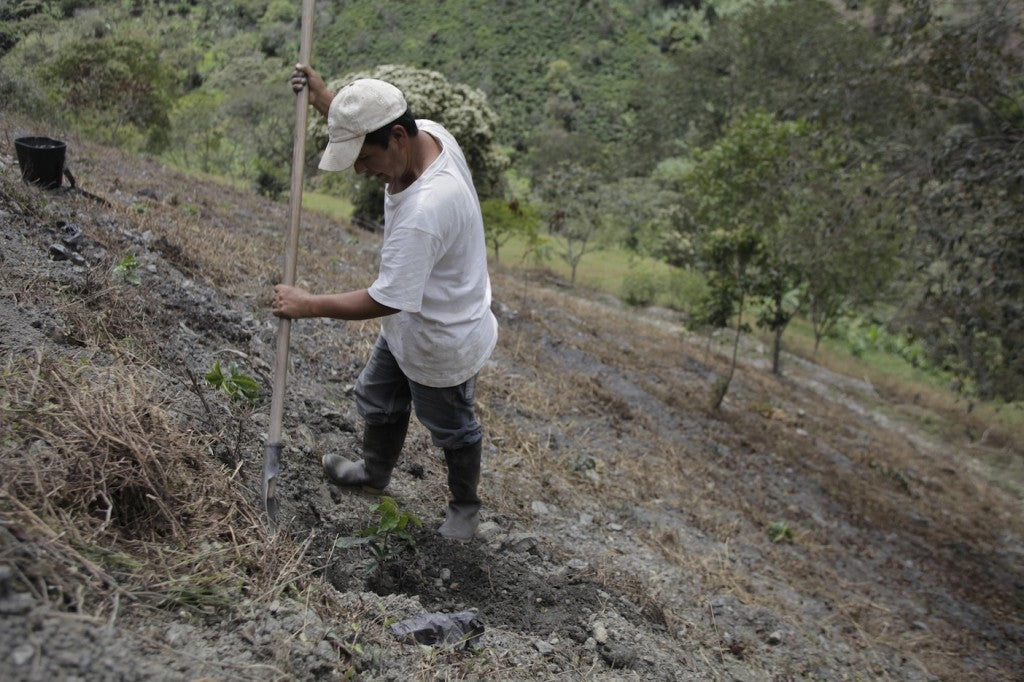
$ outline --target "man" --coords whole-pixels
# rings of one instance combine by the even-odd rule
[[[361,459],[353,462],[332,453],[323,457],[323,468],[332,483],[378,492],[388,484],[405,439],[411,410],[431,433],[433,443],[443,449],[447,467],[450,499],[440,534],[460,541],[472,538],[479,524],[480,501],[477,491],[480,472],[482,429],[475,416],[475,378],[497,343],[497,322],[490,310],[491,294],[480,205],[464,154],[451,134],[435,121],[414,119],[402,93],[393,85],[376,79],[359,79],[334,94],[329,91],[320,75],[308,65],[298,64],[290,81],[295,92],[309,87],[310,104],[328,119],[329,140],[318,167],[330,171],[354,170],[383,180],[385,186],[385,225],[378,277],[367,289],[331,294],[313,294],[295,286],[275,286],[273,314],[287,318],[325,317],[352,320],[382,318],[380,335],[355,387],[357,409],[365,421]]]

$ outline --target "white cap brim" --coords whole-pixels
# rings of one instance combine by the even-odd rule
[[[320,170],[331,171],[344,171],[353,166],[363,145],[365,136],[360,136],[351,139],[333,142],[329,142],[325,149],[318,166]]]

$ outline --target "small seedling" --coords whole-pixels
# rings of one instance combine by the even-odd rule
[[[794,538],[794,531],[786,521],[778,521],[770,525],[767,532],[770,539],[773,543],[786,542],[791,542]]]
[[[215,388],[223,391],[234,400],[243,400],[253,405],[259,401],[260,386],[255,380],[239,371],[236,363],[232,362],[228,365],[226,374],[222,369],[219,361],[215,361],[211,370],[204,377],[207,382]]]
[[[388,496],[384,496],[372,509],[381,515],[377,524],[361,530],[354,536],[343,537],[336,540],[335,546],[342,549],[358,546],[367,546],[374,558],[368,565],[369,570],[376,568],[380,575],[383,575],[385,567],[400,551],[401,547],[395,548],[396,541],[415,551],[416,547],[415,540],[408,529],[410,523],[422,528],[422,521],[414,514],[400,510],[395,500]]]
[[[134,255],[129,254],[120,259],[115,265],[113,269],[113,274],[114,278],[133,285],[139,285],[141,281],[137,273],[140,264]]]

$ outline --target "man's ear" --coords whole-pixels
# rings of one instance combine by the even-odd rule
[[[403,145],[407,144],[410,138],[405,128],[400,124],[394,124],[390,131],[390,136],[392,140],[394,140],[396,144]]]

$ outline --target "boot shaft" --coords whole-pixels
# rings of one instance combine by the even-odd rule
[[[467,504],[480,504],[477,491],[480,477],[482,449],[482,440],[477,443],[457,449],[445,449],[444,453],[447,466],[447,473],[449,489],[451,494],[452,502]]]
[[[379,480],[389,479],[391,473],[399,458],[407,433],[410,417],[409,413],[404,413],[397,422],[380,424],[368,424],[364,425],[362,448],[364,465],[370,477]]]

